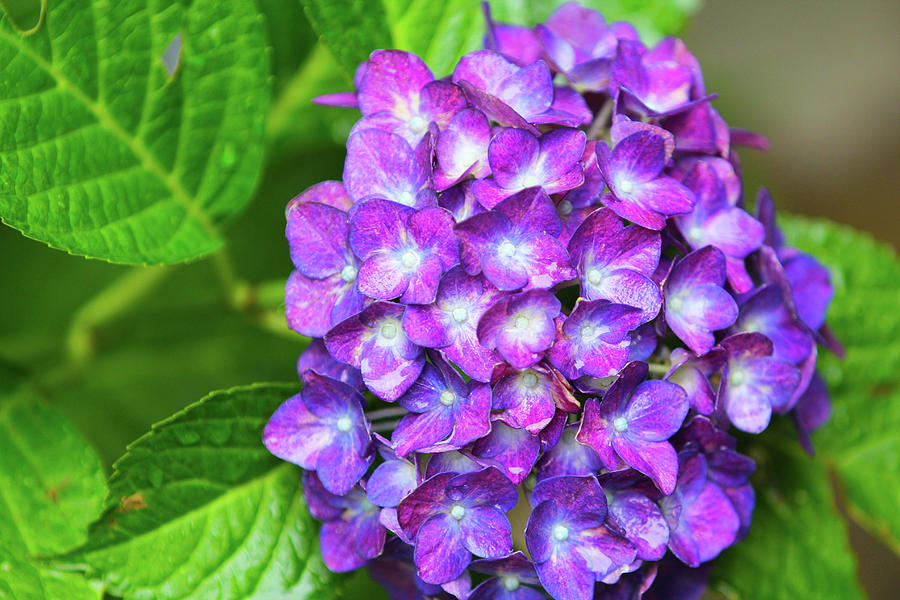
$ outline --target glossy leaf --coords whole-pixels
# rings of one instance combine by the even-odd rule
[[[88,524],[99,515],[106,490],[100,459],[77,430],[55,409],[35,401],[26,390],[21,390],[16,394],[0,400],[0,597],[21,600],[41,600],[45,598],[99,599],[99,591],[89,585],[81,574],[56,571],[31,561],[31,557],[69,550],[84,540]]]
[[[279,404],[297,390],[293,385],[262,384],[214,393],[161,423],[129,447],[129,452],[117,462],[110,483],[110,507],[91,530],[87,543],[65,559],[88,564],[94,574],[108,584],[110,591],[125,598],[184,599],[190,598],[251,599],[328,597],[331,576],[319,558],[315,525],[303,502],[299,469],[270,455],[260,441],[262,427]]]
[[[42,26],[32,35],[22,36],[4,15],[0,20],[0,62],[5,66],[0,85],[0,171],[11,175],[0,180],[0,218],[26,235],[72,253],[126,263],[172,263],[199,257],[222,245],[221,225],[247,205],[261,169],[265,117],[270,98],[269,63],[261,58],[266,46],[266,33],[254,3],[224,3],[207,0],[189,2],[123,0],[118,2],[63,0],[49,4]]]

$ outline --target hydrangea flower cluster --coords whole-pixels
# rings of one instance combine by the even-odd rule
[[[729,428],[760,434],[775,415],[789,415],[810,452],[809,432],[828,420],[830,406],[825,386],[816,374],[817,343],[841,351],[823,323],[832,291],[827,271],[813,258],[785,245],[767,192],[760,192],[752,215],[746,208],[735,145],[766,146],[763,137],[729,127],[712,106],[697,60],[673,37],[647,48],[629,23],[606,23],[600,14],[570,2],[535,29],[489,22],[485,48],[462,57],[451,76],[439,80],[413,53],[378,49],[356,72],[356,91],[319,98],[319,103],[355,107],[363,114],[350,133],[342,182],[323,181],[297,196],[287,207],[287,236],[295,269],[285,288],[289,326],[312,341],[297,363],[305,388],[279,408],[264,431],[269,451],[302,467],[309,510],[322,522],[320,541],[325,564],[336,572],[367,566],[395,599],[432,598],[531,600],[550,596],[556,600],[695,597],[704,590],[705,564],[747,534],[754,508],[753,461],[738,452]]]

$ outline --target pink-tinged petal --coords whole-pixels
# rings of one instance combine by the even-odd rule
[[[481,205],[476,196],[473,189],[474,183],[482,180],[467,180],[444,191],[441,195],[438,201],[439,206],[448,210],[452,213],[456,222],[459,223],[464,221],[473,215],[481,213],[485,211],[485,207]]]
[[[532,29],[524,26],[504,24],[492,24],[487,38],[492,37],[493,44],[488,43],[486,38],[485,47],[498,51],[510,60],[521,66],[528,65],[541,58],[542,50],[540,42]]]
[[[438,191],[446,189],[468,174],[478,178],[487,176],[491,171],[487,160],[487,153],[491,137],[490,125],[484,114],[476,109],[467,109],[458,113],[446,127],[442,129],[438,136],[435,150],[439,169],[435,172],[435,179]]]
[[[366,386],[377,396],[388,401],[394,401],[404,393],[420,374],[425,362],[424,355],[420,353],[415,359],[404,359],[399,357],[389,348],[384,348],[374,345],[370,351],[361,359],[360,366]]]
[[[475,215],[455,226],[454,230],[460,240],[460,260],[468,275],[478,275],[482,270],[482,260],[490,247],[498,244],[500,239],[509,235],[512,226],[508,219],[497,211],[490,211]]]
[[[340,381],[360,391],[364,388],[359,370],[335,360],[328,352],[322,339],[318,338],[312,340],[305,350],[300,355],[297,362],[297,372],[304,384],[309,382],[308,374],[313,373]]]
[[[348,192],[355,201],[374,196],[390,200],[406,206],[414,206],[419,204],[417,197],[427,184],[430,173],[420,164],[414,151],[402,137],[386,132],[374,129],[367,129],[355,133],[349,137],[347,144],[347,155],[344,168],[344,181]]]
[[[300,394],[290,398],[279,407],[268,422],[263,433],[263,440],[267,449],[276,456],[310,470],[315,469],[319,456],[324,448],[331,444],[337,434],[334,428],[315,417],[306,407]]]
[[[387,249],[399,249],[403,243],[402,237],[410,217],[416,213],[412,208],[382,199],[372,199],[357,206],[352,215],[349,236],[350,245],[357,256],[365,260],[377,252]]]
[[[705,243],[716,245],[726,256],[742,258],[761,246],[765,236],[762,224],[740,208],[734,207],[728,207],[715,212],[703,225]]]
[[[537,137],[523,130],[514,128],[502,129],[492,140],[488,150],[488,158],[495,181],[500,186],[507,189],[518,190],[542,184],[542,180],[536,178],[532,171],[540,152],[540,143]]]
[[[659,176],[665,164],[665,140],[663,136],[651,131],[643,130],[630,135],[617,144],[612,151],[609,161],[609,166],[614,186],[621,188],[621,183],[626,181],[634,184],[650,182]]]
[[[668,164],[675,149],[676,144],[675,139],[671,132],[651,124],[640,121],[633,121],[623,114],[616,114],[613,118],[613,123],[610,129],[610,139],[615,146],[620,141],[633,134],[644,131],[657,135],[662,137],[665,151],[664,158],[664,164]]]
[[[455,68],[452,79],[454,83],[464,80],[488,93],[496,95],[499,90],[499,84],[519,71],[519,67],[505,59],[502,55],[490,50],[478,50],[470,53],[462,57]]]
[[[503,126],[523,129],[538,136],[539,130],[499,98],[480,89],[466,80],[455,81],[464,91],[468,100],[474,108],[480,110],[492,120]]]
[[[396,298],[405,292],[410,282],[411,275],[403,267],[398,254],[378,253],[369,257],[360,268],[358,275],[358,283],[360,291],[367,296],[377,299],[386,300]]]
[[[605,417],[601,412],[599,399],[593,398],[588,398],[585,403],[585,411],[576,437],[577,441],[593,449],[599,456],[607,469],[614,470],[620,461],[612,446],[612,432]]]
[[[637,546],[638,552],[638,558],[649,561],[660,560],[665,553],[669,537],[669,527],[656,503],[643,494],[629,491],[614,494],[609,506],[610,520],[623,531],[626,538]]]
[[[426,304],[434,301],[441,274],[446,270],[441,260],[436,255],[430,255],[423,260],[410,277],[408,287],[400,298],[400,302],[412,304]]]
[[[560,223],[558,214],[552,201],[544,190],[538,187],[533,187],[521,191],[505,199],[495,207],[496,211],[505,215],[516,228],[517,232],[537,235],[542,233],[552,236],[558,235],[560,231]]]
[[[432,256],[439,258],[442,265],[442,272],[447,270],[459,262],[458,241],[453,231],[455,223],[453,216],[448,210],[437,207],[430,207],[419,210],[409,217],[409,233],[412,239],[418,244],[420,248],[428,250]]]
[[[398,521],[406,534],[412,538],[416,537],[421,526],[430,516],[448,506],[448,500],[446,494],[446,484],[455,477],[455,473],[447,472],[437,474],[429,478],[410,494],[403,499],[398,507]]]
[[[330,106],[342,108],[359,108],[358,96],[355,92],[336,92],[338,93],[325,94],[312,98],[311,102],[315,104],[326,106]]]
[[[490,430],[490,419],[491,391],[489,385],[476,383],[470,386],[471,390],[468,397],[463,400],[459,400],[456,407],[455,424],[451,435],[447,444],[453,449],[459,448],[488,434]]]
[[[637,202],[625,201],[620,200],[611,194],[604,194],[600,199],[601,203],[621,217],[648,229],[659,231],[665,228],[666,224],[666,217],[658,212]]]
[[[365,474],[374,459],[374,451],[362,456],[355,452],[345,443],[332,444],[324,448],[318,457],[316,471],[324,487],[333,494],[340,495],[346,494]]]
[[[517,251],[517,256],[525,268],[528,278],[526,289],[548,289],[560,282],[575,278],[576,271],[571,267],[568,254],[563,245],[557,238],[549,235],[542,234],[520,245]],[[485,274],[490,279],[491,274],[486,267]],[[498,285],[496,286],[501,289],[509,289]]]
[[[597,48],[598,44],[607,34],[609,30],[603,16],[597,11],[574,2],[567,2],[558,7],[547,19],[545,26],[547,30],[564,39],[579,49],[587,49],[603,51],[611,48]],[[614,42],[611,49],[614,50]]]
[[[446,583],[455,579],[463,573],[471,560],[471,553],[464,547],[458,523],[449,514],[436,514],[430,518],[419,528],[416,540],[414,558],[421,579],[427,583],[438,584]]]
[[[445,411],[438,409],[426,412],[406,414],[400,421],[394,430],[391,440],[398,456],[405,457],[411,452],[416,451],[436,445],[440,442],[447,440],[454,427],[452,415]]]
[[[591,286],[589,281],[583,287],[584,296],[590,300],[601,298],[606,299],[614,303],[621,304],[641,309],[643,313],[642,320],[647,322],[655,318],[661,308],[662,302],[659,286],[648,277],[638,272],[627,269],[618,269],[605,275],[598,286]]]
[[[595,576],[589,569],[587,565],[574,548],[569,545],[565,545],[547,561],[535,565],[542,585],[547,592],[554,598],[561,600],[593,600]]]
[[[286,318],[289,327],[302,335],[313,337],[322,337],[332,328],[331,314],[337,297],[345,283],[338,274],[326,279],[310,279],[306,277],[299,271],[295,270],[291,274],[286,284],[285,291]]]
[[[676,384],[659,380],[648,380],[640,384],[632,394],[624,415],[628,425],[628,433],[639,437],[645,440],[654,442],[667,440],[679,430],[689,410],[689,404],[685,391]]]
[[[688,213],[693,207],[696,201],[693,193],[681,183],[670,177],[663,176],[637,186],[631,196],[632,199],[643,204],[652,210],[665,215],[672,215]]]
[[[444,312],[433,305],[408,305],[402,319],[402,323],[404,331],[411,341],[420,346],[428,348],[442,348],[450,344],[452,340],[449,336],[448,330],[443,324]]]
[[[534,115],[539,115],[551,107],[553,99],[553,93],[552,76],[548,67],[545,62],[540,60],[518,70],[498,85],[496,95],[514,110],[528,120]]]
[[[438,80],[426,84],[421,91],[421,103],[419,110],[426,126],[432,122],[438,125],[439,130],[444,130],[456,114],[467,108],[466,98],[461,88],[447,81]]]
[[[589,124],[593,118],[593,114],[583,97],[579,92],[570,87],[565,87],[555,86],[554,91],[554,99],[551,110],[555,110],[572,115],[577,120],[570,126],[575,127]]]
[[[494,421],[488,435],[476,441],[472,449],[472,453],[482,464],[500,469],[514,485],[518,485],[528,476],[538,457],[540,449],[540,442],[537,436],[523,429],[515,429],[499,421]]]
[[[576,65],[577,58],[575,48],[565,39],[554,32],[544,24],[538,24],[534,30],[553,68],[558,71],[566,73],[572,70]]]
[[[350,209],[353,204],[342,182],[338,181],[329,180],[315,184],[291,200],[286,207],[286,217],[297,205],[309,202],[315,202],[327,205],[346,212]]]
[[[492,209],[504,200],[514,194],[518,190],[500,187],[496,182],[492,176],[487,178],[472,181],[472,192],[480,205],[488,209]]]
[[[475,507],[466,509],[464,518],[460,522],[460,528],[464,545],[468,551],[477,556],[484,558],[497,558],[509,554],[512,550],[512,540],[510,523],[500,511],[493,507]]]
[[[286,235],[291,249],[291,257],[296,267],[307,277],[319,279],[339,272],[348,264],[346,243],[349,232],[349,223],[345,212],[327,205],[314,202],[307,202],[293,206],[287,213]]]
[[[686,299],[681,296],[667,297],[666,321],[674,333],[693,351],[698,354],[706,354],[715,344],[714,331],[726,328],[737,318],[738,310],[733,298],[722,288],[713,284],[702,284],[690,288],[690,296]]]
[[[708,481],[700,493],[693,502],[683,507],[678,526],[673,528],[670,537],[670,548],[676,556],[689,566],[694,567],[715,557],[724,549],[732,544],[740,524],[740,520],[730,500],[718,486]]]
[[[678,472],[678,456],[671,444],[667,442],[650,442],[642,440],[634,440],[626,435],[615,435],[612,442],[614,449],[623,461],[638,471],[647,475],[664,494],[669,495],[674,491]]]
[[[583,182],[583,171],[579,163],[585,149],[586,139],[584,132],[578,129],[561,128],[550,131],[541,136],[540,141],[541,167],[539,171],[542,179],[548,186],[547,193],[555,193],[575,188]]]
[[[470,329],[464,335],[460,335],[451,345],[443,349],[446,356],[469,376],[478,381],[485,382],[490,381],[494,366],[502,362],[502,357],[494,350],[486,348],[478,341],[475,329]]]
[[[361,112],[365,115],[380,111],[387,111],[403,114],[411,114],[418,105],[420,90],[435,78],[422,60],[414,54],[397,50],[375,50],[367,62],[366,70],[360,82],[358,96]]]
[[[677,150],[688,153],[717,154],[721,156],[727,156],[729,151],[730,137],[728,126],[722,118],[707,101],[693,105],[688,109],[663,120],[663,126],[674,134]]]
[[[744,259],[740,258],[726,257],[726,272],[727,280],[737,294],[742,294],[751,291],[754,285],[753,280],[746,268]]]

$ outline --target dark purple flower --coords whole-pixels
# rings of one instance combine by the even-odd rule
[[[627,109],[649,116],[665,116],[677,113],[711,98],[692,99],[692,87],[695,75],[692,69],[671,59],[668,48],[663,47],[660,51],[647,52],[639,41],[620,40],[612,68],[611,86],[622,91]]]
[[[604,208],[592,213],[574,233],[568,245],[568,251],[580,281],[582,296],[589,300],[601,299],[642,309],[644,321],[649,321],[658,314],[661,304],[660,288],[650,277],[659,265],[661,242],[659,233],[634,225],[625,227],[620,220],[611,210]]]
[[[718,485],[707,478],[707,458],[695,451],[685,450],[679,453],[679,469],[678,482],[673,493],[660,499],[660,507],[670,529],[669,548],[680,560],[689,566],[695,567],[715,557],[725,548],[734,542],[740,523],[738,515],[729,499]]]
[[[676,263],[663,286],[666,322],[675,334],[694,352],[701,355],[707,353],[715,344],[715,338],[712,332],[728,327],[734,323],[738,313],[738,307],[731,295],[723,289],[726,276],[725,256],[712,245],[692,252]]]
[[[350,222],[349,239],[354,252],[363,262],[359,270],[358,285],[361,292],[372,298],[387,300],[399,297],[402,303],[428,304],[434,300],[441,275],[458,263],[458,242],[453,232],[454,220],[450,212],[442,208],[432,207],[417,210],[386,200],[372,199],[357,207]]]
[[[442,585],[427,584],[418,576],[413,560],[414,548],[399,538],[393,538],[386,543],[384,553],[368,563],[368,571],[373,580],[382,586],[391,600],[449,600],[455,598],[459,600],[466,600],[471,587],[470,577],[466,571],[460,577]]]
[[[536,485],[532,494],[533,510],[528,520],[525,533],[527,546],[542,585],[555,600],[592,600],[595,580],[601,580],[623,566],[631,564],[636,555],[636,548],[626,540],[615,535],[603,526],[607,513],[606,496],[594,476],[574,477],[565,476],[546,479]]]
[[[397,402],[411,413],[403,417],[393,432],[392,442],[398,455],[405,456],[413,451],[434,452],[457,449],[487,434],[490,430],[491,389],[489,385],[473,381],[467,384],[455,370],[438,356],[432,355],[433,364],[426,364],[421,375]]]
[[[491,129],[487,117],[481,112],[475,109],[467,109],[456,114],[447,126],[442,129],[437,138],[435,150],[438,167],[434,174],[436,191],[442,191],[468,176],[482,178],[490,175],[491,169],[488,160],[488,149],[491,142]]]
[[[666,216],[690,212],[695,202],[695,197],[691,191],[673,178],[662,174],[666,154],[664,137],[651,131],[639,131],[620,141],[611,151],[605,143],[596,144],[599,168],[611,192],[600,200],[618,215],[649,229],[660,230],[665,227]]]
[[[546,194],[553,194],[574,189],[584,182],[582,159],[586,142],[585,133],[576,129],[565,128],[555,129],[538,137],[522,129],[511,128],[501,130],[491,141],[488,150],[488,159],[493,177],[476,181],[473,185],[473,190],[480,203],[488,208],[493,208],[502,200],[522,190],[534,187],[542,187]]]
[[[402,501],[398,508],[398,519],[406,534],[415,541],[415,563],[423,580],[430,583],[438,584],[453,580],[465,571],[471,560],[472,554],[482,558],[498,558],[509,554],[512,548],[511,527],[505,515],[517,502],[518,495],[514,486],[496,469],[488,468],[481,471],[459,475],[448,473],[439,474],[426,481]]]
[[[319,545],[323,560],[328,568],[334,572],[345,572],[360,568],[366,564],[368,560],[380,555],[385,545],[386,531],[379,521],[379,508],[368,501],[365,491],[356,486],[343,495],[336,495],[327,490],[315,473],[307,471],[303,473],[304,497],[312,515],[323,522],[319,534]]]
[[[558,371],[542,362],[527,369],[515,370],[508,368],[498,372],[492,395],[492,409],[496,412],[493,418],[500,420],[512,427],[526,430],[532,433],[538,433],[547,426],[554,417],[557,409],[569,412],[578,412],[580,405],[574,395],[572,387]]]
[[[590,447],[577,441],[576,434],[579,427],[578,423],[567,424],[558,442],[543,454],[537,464],[536,473],[538,481],[554,477],[567,476],[585,477],[598,472],[603,468],[604,464],[599,455]]]
[[[715,411],[716,393],[708,378],[722,369],[727,357],[722,349],[714,348],[701,357],[693,354],[681,348],[675,348],[670,355],[671,367],[664,379],[680,386],[686,391],[691,407],[700,414],[710,415]]]
[[[435,205],[434,192],[429,188],[432,175],[432,142],[427,135],[414,149],[401,136],[375,129],[364,129],[352,134],[347,141],[347,155],[344,167],[344,181],[351,198],[356,202],[373,197],[389,200],[407,206],[418,208]]]
[[[475,215],[454,227],[460,239],[460,258],[463,266],[470,275],[484,274],[499,290],[512,291],[522,288],[549,288],[574,276],[565,247],[556,238],[560,232],[560,222],[554,204],[541,188],[529,188],[502,201],[493,210]]]
[[[490,381],[494,365],[503,361],[498,353],[481,345],[477,336],[477,325],[482,316],[503,294],[482,276],[470,276],[458,265],[446,273],[440,281],[434,303],[427,305],[411,305],[407,307],[402,320],[404,330],[411,340],[422,347],[439,348],[443,354],[472,378],[484,382]]]
[[[545,290],[532,290],[500,299],[481,317],[477,329],[478,339],[485,348],[496,349],[510,365],[518,369],[525,369],[536,364],[553,344],[556,333],[554,318],[559,314],[561,307],[560,300]]]
[[[398,399],[419,376],[424,364],[424,354],[421,348],[409,340],[400,325],[405,306],[389,302],[376,302],[357,315],[349,318],[335,326],[324,338],[326,348],[335,359],[360,369],[366,386],[379,397],[389,401]]]
[[[727,353],[728,359],[722,374],[718,393],[719,401],[732,424],[740,430],[759,434],[768,426],[773,410],[783,411],[788,405],[800,381],[800,373],[792,364],[773,355],[773,343],[765,336],[758,333],[746,333],[729,336],[721,344]]]
[[[637,549],[637,558],[648,561],[655,561],[661,559],[666,551],[669,535],[669,527],[659,507],[654,500],[658,494],[645,478],[632,469],[612,472],[600,476],[599,480],[606,494],[608,505],[608,527],[634,544]]]
[[[533,565],[522,552],[516,551],[508,556],[497,559],[485,559],[473,561],[470,566],[471,570],[477,572],[495,576],[485,581],[475,588],[467,600],[543,600],[547,597],[541,592],[526,585],[539,585],[539,580]]]
[[[301,334],[316,337],[324,335],[333,325],[363,309],[365,299],[359,291],[356,282],[359,263],[348,245],[349,224],[346,212],[320,202],[304,201],[295,203],[287,211],[286,235],[290,245],[292,259],[297,269],[291,275],[285,287],[286,316],[290,327]]]
[[[436,475],[442,473],[464,474],[482,470],[484,466],[480,464],[468,455],[457,451],[445,451],[432,454],[426,466],[425,476],[427,480]]]
[[[798,436],[801,444],[810,455],[814,454],[812,442],[810,434],[828,421],[831,415],[831,403],[826,384],[819,374],[814,374],[806,391],[801,395],[792,412],[793,420],[798,432]]]
[[[406,139],[411,146],[415,146],[428,131],[430,125],[433,121],[441,129],[445,128],[455,114],[466,108],[467,104],[463,91],[455,85],[445,81],[435,81],[431,72],[422,60],[414,54],[397,50],[376,50],[371,54],[358,87],[359,108],[364,116],[357,124],[353,130],[377,129],[396,134]]]
[[[313,373],[336,380],[349,385],[362,392],[365,388],[361,373],[358,369],[346,364],[336,361],[328,352],[322,339],[317,338],[311,340],[307,347],[301,354],[297,363],[298,374],[304,383],[308,383],[308,374]]]
[[[521,483],[530,473],[539,455],[541,443],[537,435],[530,433],[526,430],[513,428],[499,421],[493,421],[489,434],[477,440],[472,446],[471,453],[482,465],[494,467],[501,471],[515,486]]]
[[[374,454],[368,422],[363,412],[364,400],[360,393],[346,384],[311,373],[302,391],[282,404],[267,424],[263,433],[264,444],[272,454],[307,469],[316,471],[326,489],[337,495],[346,494],[360,479],[373,461]]]
[[[416,488],[420,483],[419,471],[415,461],[399,458],[392,452],[383,452],[385,459],[372,473],[369,477],[366,484],[366,493],[369,501],[379,507],[394,508],[399,505],[403,498]]]
[[[596,377],[606,377],[614,375],[625,366],[631,353],[631,340],[628,333],[642,323],[643,315],[641,309],[614,303],[603,300],[583,301],[579,299],[568,318],[558,317],[557,322],[557,335],[553,346],[547,354],[548,360],[568,378],[574,379],[582,375],[590,375]]]
[[[456,222],[459,223],[464,221],[473,215],[485,212],[486,209],[478,202],[472,190],[474,180],[466,180],[444,191],[438,200],[439,206],[448,210],[452,213]]]
[[[658,380],[643,381],[649,370],[645,363],[631,362],[609,388],[601,403],[595,398],[587,399],[581,426],[577,435],[577,440],[588,445],[598,453],[608,469],[616,470],[620,458],[628,465],[649,476],[664,494],[670,494],[675,486],[678,467],[676,452],[667,440],[678,431],[689,409],[686,393],[678,385]]]

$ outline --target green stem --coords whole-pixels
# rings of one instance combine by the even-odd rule
[[[608,98],[604,104],[598,112],[587,133],[587,140],[598,140],[605,135],[608,129],[608,122],[613,110],[613,100]]]
[[[649,372],[652,374],[659,375],[663,376],[669,372],[670,366],[669,365],[654,363],[648,363],[649,368]]]
[[[128,271],[79,308],[72,319],[66,338],[67,353],[73,362],[80,363],[90,358],[96,351],[95,331],[98,327],[111,321],[124,312],[128,307],[151,291],[172,270],[167,265],[156,267],[135,267]]]

